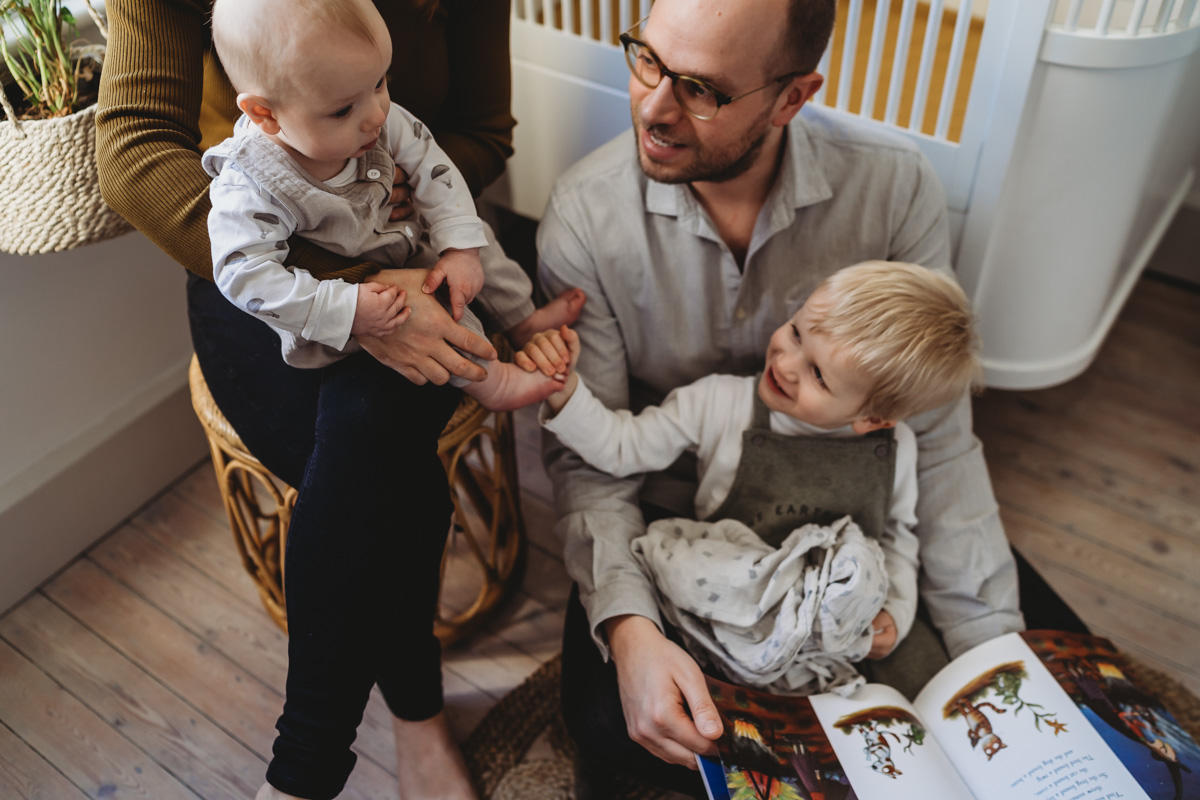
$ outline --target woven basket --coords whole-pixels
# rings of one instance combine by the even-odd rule
[[[95,128],[95,105],[66,117],[44,120],[18,121],[5,101],[5,119],[0,122],[0,251],[23,255],[41,254],[65,250],[107,239],[131,230],[131,226],[105,203],[100,195],[96,159]],[[88,47],[89,54],[102,59],[104,45]]]

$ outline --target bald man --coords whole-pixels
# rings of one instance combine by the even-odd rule
[[[833,27],[835,0],[657,0],[649,17],[622,36],[630,71],[632,128],[574,165],[556,184],[538,232],[539,275],[548,292],[581,287],[590,299],[576,326],[582,342],[581,373],[608,407],[638,409],[707,374],[758,372],[767,341],[824,277],[847,265],[870,259],[906,261],[949,270],[951,258],[944,194],[932,167],[910,141],[836,113],[804,107],[824,80],[815,70]],[[580,796],[605,796],[597,776],[628,773],[680,791],[697,792],[693,752],[710,752],[722,729],[696,662],[661,622],[650,578],[639,569],[628,546],[652,517],[693,516],[694,473],[686,462],[642,480],[601,475],[547,435],[543,456],[552,481],[567,567],[579,590],[568,609],[563,658],[564,718],[583,755]],[[888,659],[867,666],[868,676],[910,693],[951,657],[986,639],[1025,627],[1018,605],[1017,566],[1002,530],[979,443],[971,432],[970,404],[966,398],[908,422],[918,435],[920,498],[918,512],[924,612],[908,638]],[[1055,627],[1083,627],[1066,608]]]

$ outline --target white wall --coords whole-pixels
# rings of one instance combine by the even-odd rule
[[[186,369],[191,352],[184,297],[184,270],[138,233],[62,253],[37,256],[0,255],[0,465],[0,610],[7,608],[202,458],[207,450],[186,392]]]

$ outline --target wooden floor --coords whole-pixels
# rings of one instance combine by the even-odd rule
[[[286,665],[285,638],[267,617],[237,559],[207,461],[0,620],[0,797],[69,800],[76,798],[250,798],[262,779],[281,705]],[[1139,658],[1200,691],[1200,314],[1200,294],[1143,279],[1096,365],[1082,377],[1057,389],[1021,393],[991,392],[977,401],[977,420],[1010,536],[1093,628]],[[484,631],[445,653],[445,683],[449,714],[461,738],[501,696],[557,651],[563,608],[569,587],[553,532],[548,483],[537,458],[533,414],[517,415],[523,503],[531,544],[523,590]],[[355,746],[360,758],[344,798],[390,798],[393,766],[387,710],[375,695]]]

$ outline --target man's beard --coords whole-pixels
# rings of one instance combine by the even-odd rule
[[[635,135],[639,136],[638,148],[640,165],[643,172],[650,179],[663,184],[676,184],[698,182],[723,182],[731,180],[745,173],[755,162],[760,153],[769,129],[769,125],[762,125],[748,145],[736,152],[725,151],[716,153],[699,150],[697,145],[690,145],[695,158],[690,164],[679,168],[659,164],[647,158],[641,149],[640,130],[652,132],[661,127],[639,128],[635,117]]]

